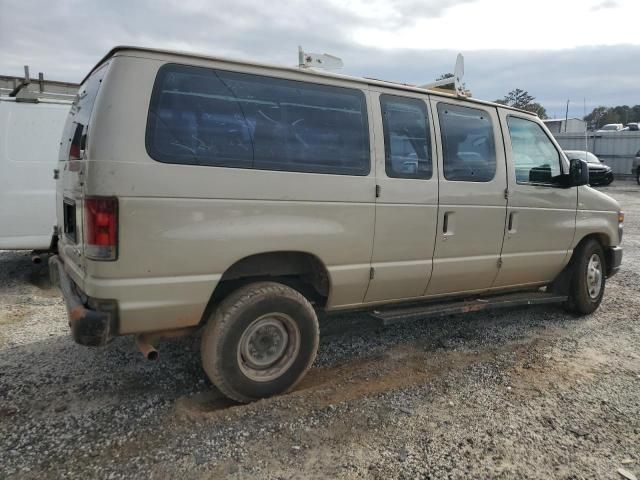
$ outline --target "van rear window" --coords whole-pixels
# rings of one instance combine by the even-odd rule
[[[160,162],[184,164],[347,175],[367,175],[370,170],[370,152],[366,104],[363,92],[359,90],[197,67],[169,64],[159,70],[152,95],[146,133],[146,147],[150,156]]]
[[[63,132],[60,151],[59,160],[63,161],[68,160],[77,160],[82,158],[86,146],[90,120],[93,108],[100,86],[108,68],[109,63],[107,62],[92,74],[80,87],[79,91],[72,104]]]

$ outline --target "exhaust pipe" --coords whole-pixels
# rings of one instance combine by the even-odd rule
[[[151,335],[145,334],[140,334],[136,336],[136,344],[139,350],[147,360],[154,361],[158,359],[159,354],[155,348],[150,342],[151,339],[147,338]]]
[[[159,354],[153,344],[158,340],[162,338],[174,338],[189,335],[195,332],[198,328],[197,326],[195,327],[189,327],[180,329],[168,330],[153,332],[140,333],[135,336],[135,341],[139,350],[147,360],[154,361],[159,358]]]

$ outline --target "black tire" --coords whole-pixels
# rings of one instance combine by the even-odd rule
[[[570,282],[569,299],[566,306],[570,311],[579,315],[584,315],[592,313],[597,309],[601,302],[605,291],[606,271],[605,257],[602,248],[598,242],[593,239],[589,239],[579,246],[575,253],[573,261],[573,270]],[[599,267],[600,286],[596,289],[594,282],[595,275],[589,271],[592,266],[590,263],[596,257]]]
[[[637,169],[636,176],[637,183],[640,185],[640,165]]]
[[[315,359],[319,341],[319,327],[316,313],[307,299],[297,291],[285,285],[273,282],[259,282],[244,286],[233,292],[216,308],[205,327],[201,344],[201,356],[204,369],[211,381],[223,394],[236,401],[245,403],[283,393],[291,389],[303,378]],[[257,364],[261,361],[272,361],[267,357],[276,351],[274,363]],[[284,348],[280,357],[279,348]]]

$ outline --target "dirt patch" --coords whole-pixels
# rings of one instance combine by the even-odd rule
[[[27,306],[17,304],[9,305],[5,304],[0,306],[0,325],[5,325],[17,323],[25,319],[25,318],[30,312],[30,308]]]
[[[372,396],[420,385],[424,385],[451,374],[459,374],[470,367],[487,362],[495,362],[498,358],[507,354],[515,355],[517,365],[530,363],[531,353],[542,336],[535,336],[513,344],[477,351],[444,350],[432,351],[413,344],[394,347],[382,355],[367,359],[347,362],[333,367],[315,368],[310,371],[287,397],[288,402],[297,405],[296,415],[301,409],[309,411],[360,400]],[[176,414],[194,419],[199,415],[213,418],[218,415],[241,415],[249,411],[255,411],[266,408],[270,408],[270,404],[279,402],[281,398],[266,399],[247,405],[241,405],[228,400],[214,388],[209,392],[203,392],[187,397],[180,398],[176,403]],[[553,337],[553,333],[545,332],[544,336]],[[531,374],[532,370],[523,370]]]

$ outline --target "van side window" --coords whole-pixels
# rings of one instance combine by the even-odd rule
[[[496,154],[492,120],[484,110],[442,103],[438,103],[438,112],[443,150],[443,171],[445,179],[453,181],[489,182],[494,178],[496,170]]]
[[[428,179],[432,177],[432,163],[430,137],[427,112],[425,102],[421,100],[383,94],[380,98],[382,114],[385,151],[385,168],[387,176],[395,178],[405,178]]]
[[[197,67],[169,64],[159,70],[152,95],[147,125],[146,144],[149,155],[156,160],[169,163],[347,175],[367,175],[370,170],[370,151],[367,113],[364,94],[359,90]]]
[[[514,116],[508,116],[507,121],[512,147],[512,156],[515,169],[516,182],[520,184],[555,184],[561,175],[560,154],[540,125],[535,122]]]

